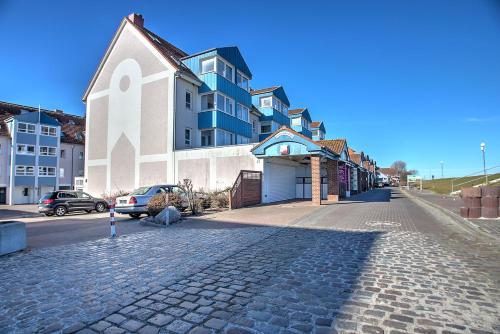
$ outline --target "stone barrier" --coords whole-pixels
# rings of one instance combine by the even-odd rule
[[[4,222],[0,222],[0,255],[2,255],[22,250],[26,248],[26,228],[25,223],[13,221],[6,221]]]
[[[482,217],[487,218],[495,218],[499,217],[499,208],[500,186],[484,186],[480,187],[462,188],[462,196],[465,206],[460,208],[460,215],[465,218],[478,218]]]

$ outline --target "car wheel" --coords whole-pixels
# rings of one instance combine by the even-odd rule
[[[97,203],[96,206],[96,211],[100,213],[104,212],[106,209],[106,207],[104,203]]]
[[[136,219],[140,217],[142,215],[139,213],[130,213],[129,216]]]
[[[57,216],[64,216],[67,212],[67,211],[66,207],[62,206],[57,206],[59,207],[56,207],[54,211]]]

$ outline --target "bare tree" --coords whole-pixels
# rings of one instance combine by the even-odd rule
[[[406,162],[399,160],[392,163],[391,167],[392,168],[396,171],[397,175],[401,176],[402,174],[406,172],[406,168],[407,166]]]

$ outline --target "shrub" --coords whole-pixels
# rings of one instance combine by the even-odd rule
[[[215,209],[226,208],[230,207],[229,206],[229,196],[228,192],[222,191],[218,192],[215,192],[211,194],[211,207]]]
[[[203,204],[203,199],[198,196],[197,195],[194,190],[193,187],[192,181],[189,179],[185,179],[181,182],[183,183],[179,182],[179,187],[183,188],[185,192],[186,197],[189,204],[189,207],[193,215],[201,213],[204,209]]]
[[[149,201],[147,205],[148,212],[151,216],[155,216],[168,206],[167,205],[176,207],[179,211],[183,211],[182,201],[182,197],[177,193],[160,193],[153,196]]]
[[[117,197],[125,196],[129,194],[130,192],[122,190],[118,190],[114,192],[103,193],[101,196],[104,200],[105,199],[108,203],[115,202]]]
[[[160,194],[155,194],[149,201],[147,205],[148,212],[151,216],[155,216],[159,213],[167,206],[168,198],[167,194],[163,193],[158,193]]]

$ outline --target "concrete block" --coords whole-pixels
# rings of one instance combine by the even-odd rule
[[[2,255],[18,251],[25,249],[27,244],[26,237],[26,228],[25,223],[13,221],[6,221],[4,222],[0,222],[0,255]]]

